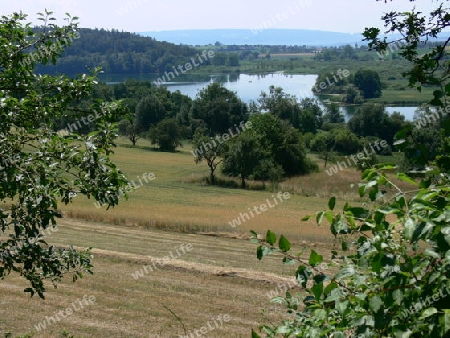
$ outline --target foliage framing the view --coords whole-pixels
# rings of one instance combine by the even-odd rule
[[[284,256],[283,263],[299,264],[296,274],[297,281],[304,291],[296,295],[287,292],[285,297],[278,297],[273,300],[284,304],[289,312],[281,325],[263,325],[259,329],[270,337],[278,335],[285,337],[441,337],[450,335],[450,178],[448,167],[442,159],[448,154],[449,124],[444,116],[437,125],[446,142],[440,149],[440,156],[436,156],[435,161],[422,155],[428,150],[419,144],[414,144],[419,153],[414,162],[428,165],[435,169],[430,175],[418,182],[401,173],[396,174],[398,179],[408,182],[411,188],[406,191],[399,188],[394,182],[391,176],[384,173],[383,169],[393,169],[389,166],[366,170],[362,177],[363,181],[359,186],[360,196],[368,201],[361,206],[353,206],[346,202],[342,212],[335,213],[336,200],[333,196],[329,201],[329,210],[316,213],[315,218],[319,226],[328,221],[332,233],[340,243],[341,248],[331,251],[331,257],[341,263],[334,274],[335,267],[329,264],[329,269],[318,268],[324,258],[313,250],[307,260],[291,252],[291,244],[282,234],[277,242],[277,235],[269,230],[264,240],[259,240],[256,233],[252,232],[254,242],[260,243],[257,252],[258,259],[277,251]],[[433,85],[438,87],[430,104],[438,107],[446,105],[446,99],[450,92],[448,77],[450,65],[446,48],[449,40],[433,48],[426,55],[417,55],[418,42],[434,37],[450,24],[450,15],[441,3],[427,18],[413,10],[408,13],[388,13],[383,18],[388,32],[401,32],[404,44],[399,54],[411,62],[414,67],[405,74],[411,86]],[[389,42],[379,39],[380,29],[366,29],[364,34],[371,47],[382,51],[387,49]],[[407,146],[410,140],[406,139],[408,131],[403,131],[397,134],[397,146]],[[253,337],[260,336],[253,330]]]
[[[64,275],[72,274],[74,281],[85,272],[92,273],[90,250],[79,252],[72,247],[66,248],[47,245],[44,233],[48,234],[50,229],[56,229],[56,219],[62,216],[58,211],[58,202],[68,204],[79,194],[99,200],[108,200],[110,206],[116,205],[127,182],[126,178],[110,160],[115,133],[115,122],[120,108],[118,103],[94,102],[89,109],[82,109],[80,103],[89,98],[96,83],[95,72],[91,75],[84,74],[74,79],[63,76],[52,76],[37,74],[33,71],[38,64],[54,64],[77,31],[77,18],[67,14],[67,24],[62,27],[56,25],[51,11],[38,14],[43,26],[38,30],[32,29],[29,23],[25,25],[26,15],[19,13],[0,17],[0,203],[0,280],[12,273],[23,276],[31,285],[24,291],[44,298],[45,280],[50,280],[55,287]],[[95,116],[96,130],[87,135],[72,133],[65,138],[53,128],[53,122],[68,115],[82,122]]]

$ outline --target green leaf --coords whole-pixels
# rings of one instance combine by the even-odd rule
[[[405,221],[404,231],[406,240],[407,239],[412,239],[417,226],[416,222],[413,219],[409,218]]]
[[[335,306],[336,310],[343,316],[345,313],[348,307],[349,301],[348,300],[341,302],[337,302]]]
[[[326,320],[327,316],[327,312],[323,309],[318,309],[314,311],[314,319],[320,321]]]
[[[418,183],[411,178],[407,175],[404,173],[398,173],[396,176],[401,180],[405,182],[407,182],[414,185],[419,185],[419,183]]]
[[[291,245],[289,241],[282,235],[281,234],[279,241],[279,248],[282,252],[286,252],[290,250]]]
[[[404,298],[403,296],[403,292],[400,290],[398,289],[393,292],[393,298],[395,302],[395,304],[400,305],[402,304]]]
[[[450,331],[450,309],[443,309],[444,313],[444,333],[448,333],[446,332]]]
[[[332,212],[331,211],[327,211],[326,213],[325,211],[325,217],[326,217],[328,222],[331,224],[333,223],[333,220],[334,216]]]
[[[257,249],[257,258],[260,260],[265,256],[270,254],[273,251],[266,247],[267,246],[260,245]]]
[[[335,205],[336,203],[336,199],[335,197],[331,197],[328,202],[328,205],[330,210],[334,210]]]
[[[306,268],[305,266],[299,266],[297,272],[296,271],[297,279],[297,280],[301,286],[302,285],[305,289],[306,288],[306,284],[308,279],[310,275],[310,273]]]
[[[342,291],[338,288],[333,288],[335,289],[332,289],[329,295],[324,301],[325,302],[333,302],[339,300],[343,295]]]
[[[321,211],[322,212],[317,212],[316,217],[316,222],[319,226],[322,222],[323,218],[325,214],[325,212]]]
[[[424,311],[422,313],[419,319],[424,319],[429,317],[437,313],[438,312],[436,308],[432,307],[430,308],[428,308]]]
[[[271,245],[274,245],[276,242],[276,238],[277,240],[276,234],[272,232],[269,230],[268,229],[266,236],[266,242]]]
[[[315,284],[311,289],[317,302],[319,302],[323,292],[323,283],[318,283],[320,284]]]
[[[351,276],[353,276],[355,273],[356,272],[353,266],[346,266],[341,268],[335,277],[336,279],[340,279],[345,278]]]
[[[304,217],[300,220],[303,221],[308,221],[314,216],[308,215]]]
[[[252,329],[252,338],[261,338],[256,332]]]
[[[329,284],[327,286],[324,291],[325,296],[326,295],[330,294],[332,290],[338,287],[337,283],[333,281]]]
[[[288,257],[284,257],[283,260],[283,264],[288,265],[292,265],[296,263],[297,261]]]
[[[315,266],[323,261],[323,256],[322,256],[313,250],[312,249],[310,255],[309,259],[309,263],[311,266]]]
[[[376,295],[370,299],[369,302],[369,306],[372,311],[376,313],[380,310],[383,304],[383,302],[380,296]]]
[[[258,243],[262,242],[258,239],[258,234],[255,232],[251,230],[250,233],[251,233],[250,242],[253,243]]]

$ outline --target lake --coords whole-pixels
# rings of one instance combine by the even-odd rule
[[[271,85],[283,88],[284,92],[295,96],[299,99],[309,97],[318,99],[323,104],[323,100],[314,94],[311,89],[315,83],[317,75],[295,75],[279,73],[258,75],[240,74],[213,74],[209,75],[181,74],[169,82],[164,82],[164,84],[169,90],[174,91],[178,90],[189,97],[194,98],[200,90],[204,88],[212,82],[220,82],[228,89],[235,92],[244,102],[249,103],[258,99],[262,91],[268,92]],[[403,114],[407,120],[412,120],[416,107],[387,106],[386,110],[390,113],[397,111]],[[341,111],[343,112],[347,119],[351,117],[358,106],[349,106],[347,107],[341,107]],[[135,79],[140,80],[155,81],[157,77],[153,74],[146,75],[141,75]],[[109,83],[119,82],[123,81],[123,74],[120,78],[107,77],[100,79]]]

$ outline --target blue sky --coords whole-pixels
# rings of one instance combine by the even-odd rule
[[[413,5],[422,11],[429,13],[432,8],[436,6],[436,2],[431,0],[418,0],[412,4],[409,0],[395,0],[386,4],[382,1],[370,0],[230,0],[223,1],[209,0],[101,0],[1,0],[0,13],[4,15],[21,10],[30,15],[29,19],[34,22],[35,14],[46,9],[55,11],[57,17],[63,17],[66,12],[80,17],[81,27],[116,29],[133,32],[190,29],[242,28],[251,29],[271,20],[273,28],[312,29],[353,33],[361,33],[368,26],[383,27],[380,18],[384,12],[411,10]]]

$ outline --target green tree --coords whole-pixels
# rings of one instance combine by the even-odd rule
[[[364,98],[375,98],[380,97],[382,93],[382,89],[381,82],[379,75],[376,71],[370,70],[364,69],[366,70],[359,70],[355,73],[354,78],[354,84],[363,92]]]
[[[264,153],[261,147],[258,137],[248,132],[244,132],[229,142],[229,147],[224,156],[223,166],[222,169],[225,174],[241,178],[241,188],[245,190],[246,184],[245,180],[249,178],[260,165],[263,159],[267,158],[267,154]]]
[[[323,131],[319,131],[311,142],[311,150],[319,153],[319,156],[325,161],[324,165],[325,169],[329,161],[335,157],[335,140],[334,136],[331,132]]]
[[[296,97],[289,94],[285,93],[281,87],[269,86],[269,94],[263,91],[260,96],[258,100],[259,106],[259,110],[265,111],[269,112],[274,115],[281,119],[288,121],[295,127],[299,128],[299,119],[300,111],[298,103]]]
[[[136,124],[143,130],[148,130],[151,125],[155,125],[166,117],[166,109],[163,103],[159,97],[155,93],[151,93],[140,100],[136,108]]]
[[[363,148],[363,144],[361,139],[347,128],[342,128],[340,129],[335,129],[332,131],[335,142],[335,150],[341,154],[349,155],[350,154],[355,154]]]
[[[196,98],[193,102],[191,110],[191,115],[192,119],[202,121],[207,129],[209,137],[219,134],[229,133],[230,128],[235,134],[236,130],[235,128],[243,121],[247,121],[248,117],[248,109],[246,104],[239,99],[235,93],[227,89],[218,83],[213,83],[208,86],[199,92]]]
[[[345,118],[343,114],[340,110],[338,105],[336,103],[332,103],[326,108],[326,112],[323,116],[323,120],[324,122],[333,123],[345,123]]]
[[[343,59],[356,59],[358,58],[353,47],[351,45],[347,44],[343,49],[342,56]]]
[[[136,122],[132,120],[131,121],[127,119],[124,119],[119,122],[118,127],[119,134],[126,137],[131,141],[133,146],[135,146],[138,140],[140,139],[142,134],[142,130],[140,126],[136,124]]]
[[[117,205],[119,197],[126,191],[126,178],[110,160],[116,134],[114,130],[120,108],[118,103],[95,102],[89,111],[79,110],[78,103],[90,97],[96,82],[95,73],[89,75],[85,74],[73,79],[63,76],[36,75],[33,71],[38,64],[54,64],[71,41],[71,37],[78,33],[77,18],[68,16],[68,24],[62,28],[53,23],[52,12],[38,15],[46,27],[34,31],[26,22],[26,15],[17,13],[0,17],[0,200],[3,206],[0,210],[0,280],[13,273],[24,277],[31,285],[24,290],[32,295],[36,293],[43,299],[45,290],[44,280],[50,281],[55,287],[64,275],[72,274],[74,281],[86,272],[91,273],[91,262],[90,251],[78,252],[73,247],[65,248],[48,245],[44,234],[57,225],[57,218],[62,216],[58,210],[59,202],[67,204],[80,194],[99,201],[107,200],[110,206]],[[88,135],[72,134],[65,138],[54,132],[53,123],[68,112],[82,121],[92,122],[95,118],[96,130]]]
[[[348,126],[351,131],[357,135],[362,137],[371,136],[376,136],[386,141],[391,145],[393,144],[395,135],[404,125],[405,121],[401,114],[396,113],[391,116],[388,114],[383,105],[373,104],[365,104],[359,108],[348,122]]]
[[[312,98],[304,98],[299,102],[300,112],[299,121],[299,125],[298,129],[303,133],[310,132],[314,133],[322,127],[323,121],[323,112],[317,100]]]
[[[270,181],[273,190],[277,187],[278,183],[282,181],[284,177],[284,171],[282,168],[282,166],[274,162],[274,160],[270,158],[265,158],[260,161],[258,166],[254,169],[252,175],[255,180],[259,180],[263,182],[264,189],[265,187],[265,181]]]
[[[202,128],[197,128],[193,138],[193,146],[194,150],[191,152],[194,156],[194,160],[197,164],[205,160],[207,164],[210,169],[210,184],[215,185],[216,183],[215,172],[218,166],[223,160],[222,156],[223,156],[227,149],[227,143],[218,134],[216,138],[211,138],[206,135],[206,130]]]
[[[157,144],[162,151],[166,151],[173,152],[177,147],[182,146],[181,140],[182,138],[182,129],[177,120],[173,118],[169,118],[161,121],[155,126],[151,126],[148,136],[153,144]]]
[[[259,139],[261,147],[265,152],[267,157],[271,159],[275,165],[280,165],[285,175],[290,176],[301,174],[306,174],[316,169],[314,165],[309,161],[306,155],[306,148],[301,133],[288,122],[281,119],[271,114],[266,114],[255,114],[251,116],[249,120],[252,124],[252,128],[247,131]]]

